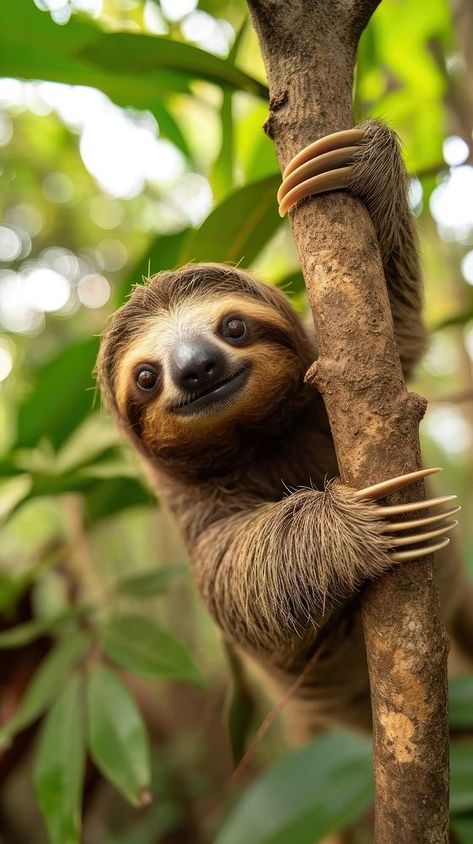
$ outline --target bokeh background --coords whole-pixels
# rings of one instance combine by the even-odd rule
[[[271,707],[228,665],[217,633],[197,601],[176,531],[150,490],[140,466],[101,409],[92,374],[101,331],[108,316],[144,276],[187,260],[236,261],[286,290],[301,313],[307,306],[290,227],[279,219],[274,199],[279,177],[272,145],[261,130],[268,110],[264,66],[241,0],[3,0],[0,39],[0,608],[0,840],[2,844],[76,844],[181,844],[310,844],[349,825],[344,842],[370,842],[372,788],[368,740],[336,733],[288,755],[277,716],[237,780],[230,782],[234,762]],[[425,464],[446,468],[435,484],[435,493],[457,492],[463,510],[459,534],[460,552],[473,575],[473,139],[473,9],[469,0],[384,0],[361,41],[353,107],[358,121],[374,115],[386,119],[400,134],[411,179],[411,204],[418,218],[426,281],[425,316],[432,335],[429,350],[412,386],[430,401],[422,432]],[[473,842],[473,678],[466,673],[452,683],[451,719],[458,738],[452,752],[452,808],[455,842]]]

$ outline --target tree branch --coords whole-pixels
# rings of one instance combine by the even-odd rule
[[[378,245],[366,208],[348,194],[337,192],[303,201],[290,215],[317,331],[320,354],[308,377],[321,392],[328,412],[343,481],[359,488],[420,467],[418,425],[425,411],[425,400],[406,391],[393,331],[392,319]],[[378,844],[406,844],[447,841],[448,818],[448,742],[446,688],[447,641],[440,618],[432,557],[419,562],[408,563],[368,588],[362,599],[373,708],[376,797],[375,833]],[[352,81],[358,40],[379,0],[247,0],[264,57],[270,85],[270,113],[265,129],[274,141],[282,170],[299,150],[322,135],[352,127]],[[391,501],[420,500],[423,490],[418,486],[394,497]]]

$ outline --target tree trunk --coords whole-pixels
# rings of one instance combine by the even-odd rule
[[[334,192],[304,201],[290,215],[317,332],[320,354],[308,377],[323,395],[331,424],[342,480],[358,488],[420,468],[418,426],[427,405],[421,397],[406,391],[393,331],[392,319],[378,246],[369,215],[362,204],[344,192]],[[446,678],[447,643],[440,617],[432,557],[403,565],[368,588],[363,597],[363,617],[370,675],[374,728],[374,761],[376,786],[375,839],[378,844],[415,844],[448,841],[448,742]],[[274,141],[282,170],[299,150],[322,135],[352,127],[353,70],[359,38],[379,0],[247,0],[265,60],[270,87],[270,113],[265,129]],[[422,498],[421,485],[392,497],[389,503]]]

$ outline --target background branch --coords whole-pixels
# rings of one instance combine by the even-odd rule
[[[334,193],[304,201],[290,216],[317,331],[320,356],[308,375],[323,395],[332,428],[342,480],[358,488],[420,467],[418,426],[425,410],[425,400],[406,391],[394,338],[392,320],[377,242],[368,213],[358,201],[346,194]],[[440,617],[431,558],[407,564],[368,588],[362,602],[373,706],[376,795],[375,833],[378,844],[446,841],[448,833],[448,742],[446,688],[447,643]],[[281,168],[304,146],[323,135],[352,126],[352,81],[358,38],[378,4],[377,0],[247,0],[264,56],[270,87],[270,113],[265,129],[274,141]],[[420,499],[422,491],[418,486],[394,497],[393,501]]]

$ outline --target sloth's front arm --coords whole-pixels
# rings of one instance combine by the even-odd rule
[[[447,544],[448,540],[434,541],[454,525],[447,519],[452,510],[402,521],[387,521],[392,516],[403,515],[446,503],[451,497],[388,507],[377,506],[373,501],[434,471],[424,470],[357,492],[336,482],[329,482],[324,491],[301,489],[274,503],[263,504],[252,510],[217,521],[202,534],[191,552],[200,590],[209,610],[229,640],[248,648],[273,652],[286,647],[310,627],[319,626],[333,607],[351,598],[364,581],[382,574],[394,564],[420,557]]]

